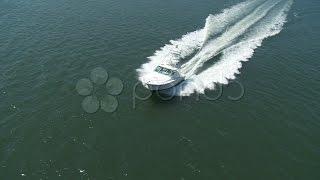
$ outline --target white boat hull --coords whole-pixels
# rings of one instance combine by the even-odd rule
[[[168,83],[162,84],[154,84],[146,83],[146,88],[148,88],[150,90],[155,91],[159,90],[163,90],[171,88],[175,86],[184,80],[184,78],[179,78],[181,79],[178,79],[174,81]]]

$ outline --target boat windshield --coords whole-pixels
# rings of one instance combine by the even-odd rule
[[[175,71],[161,66],[157,66],[155,70],[157,72],[165,75],[172,76],[175,72]]]

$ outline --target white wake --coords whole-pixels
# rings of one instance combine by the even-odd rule
[[[281,31],[286,19],[287,13],[293,2],[292,0],[269,0],[265,1],[259,0],[253,0],[240,3],[216,15],[209,15],[206,20],[206,24],[204,28],[184,35],[181,39],[173,40],[156,52],[153,56],[149,57],[149,62],[145,63],[137,70],[139,74],[139,78],[142,82],[143,77],[148,75],[159,63],[166,63],[174,65],[181,65],[180,70],[186,77],[186,81],[175,87],[175,94],[181,96],[186,96],[196,92],[203,93],[205,89],[214,89],[216,84],[227,84],[230,80],[235,79],[235,75],[240,73],[239,70],[242,65],[241,61],[246,61],[252,57],[255,49],[261,45],[262,41],[266,38],[277,34]],[[220,53],[222,54],[218,61],[199,73],[199,71],[207,61],[218,55]],[[185,63],[181,62],[186,58],[190,58]]]

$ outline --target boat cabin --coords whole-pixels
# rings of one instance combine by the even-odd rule
[[[173,76],[179,76],[179,74],[177,70],[168,68],[169,67],[162,66],[160,65],[156,67],[155,70],[157,72],[164,75]]]

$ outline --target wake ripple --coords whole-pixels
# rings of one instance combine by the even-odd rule
[[[239,70],[242,66],[242,61],[248,61],[253,55],[255,49],[261,45],[263,40],[269,37],[280,33],[285,22],[287,14],[294,0],[270,0],[266,1],[256,0],[243,2],[223,11],[222,13],[215,15],[209,15],[206,20],[206,24],[204,28],[187,34],[180,39],[171,41],[159,50],[152,56],[148,58],[150,61],[144,64],[137,70],[139,74],[139,80],[142,81],[143,77],[148,75],[158,64],[165,63],[175,65],[179,65],[180,60],[186,58],[194,53],[197,53],[185,63],[181,65],[180,70],[187,77],[186,81],[175,87],[173,92],[178,96],[187,96],[196,93],[204,93],[204,89],[214,89],[216,84],[227,84],[230,80],[235,79],[235,74],[240,74]],[[219,60],[202,72],[198,72],[205,62],[211,59],[221,53],[222,55]]]

